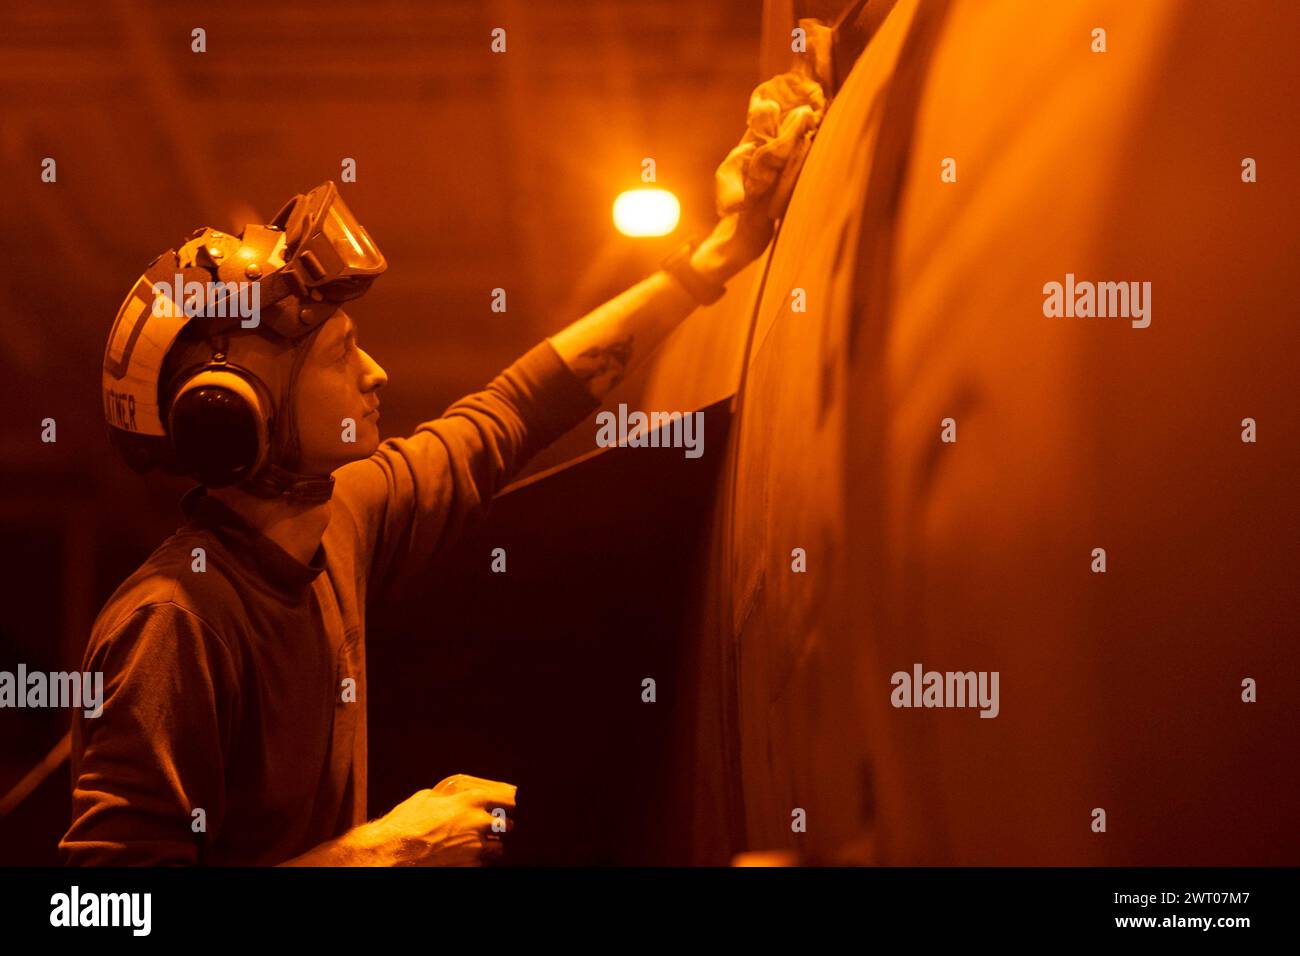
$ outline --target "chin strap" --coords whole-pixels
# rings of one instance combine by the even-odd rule
[[[296,344],[293,362],[282,391],[279,407],[287,412],[279,417],[272,427],[270,461],[253,476],[240,485],[254,496],[269,499],[284,498],[293,503],[319,503],[331,500],[334,484],[333,475],[311,475],[294,472],[277,462],[296,463],[299,456],[299,439],[296,419],[293,413],[293,396],[298,378],[307,354],[322,328],[318,325]]]
[[[258,497],[269,499],[283,498],[296,503],[319,503],[331,500],[334,484],[333,476],[304,475],[292,472],[276,464],[270,464],[253,477],[240,484],[240,488]]]

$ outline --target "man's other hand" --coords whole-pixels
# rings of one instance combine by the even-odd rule
[[[418,791],[382,817],[358,829],[358,835],[380,865],[411,866],[478,866],[503,854],[501,837],[514,826],[509,814],[515,809],[517,788],[511,784],[463,775],[455,775],[438,783],[434,788]],[[504,814],[493,814],[493,810],[505,810]]]

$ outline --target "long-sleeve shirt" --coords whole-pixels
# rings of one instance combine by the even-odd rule
[[[152,865],[268,865],[283,862],[366,821],[367,751],[365,648],[365,607],[395,594],[468,524],[529,457],[583,419],[598,404],[546,341],[505,370],[485,390],[464,398],[408,437],[384,441],[372,456],[336,470],[330,521],[311,563],[299,562],[199,486],[181,500],[186,521],[118,588],[96,619],[82,669],[104,673],[104,705],[99,718],[74,712],[72,821],[59,847],[67,864]]]

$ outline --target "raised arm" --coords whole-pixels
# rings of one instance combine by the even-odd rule
[[[549,339],[561,358],[595,398],[600,399],[645,359],[699,303],[676,278],[661,270],[602,305]],[[725,217],[690,256],[690,267],[705,284],[722,286],[765,248],[772,232],[772,223],[762,211],[748,210]]]
[[[449,543],[533,454],[579,423],[615,385],[646,358],[699,303],[696,295],[724,284],[765,249],[773,232],[772,216],[780,215],[824,102],[815,83],[790,72],[760,85],[751,97],[748,132],[718,169],[718,208],[727,214],[691,253],[686,270],[659,270],[534,348],[482,390],[452,405],[441,418],[422,424],[410,438],[387,440],[372,457],[335,471],[336,532],[356,535],[356,548],[369,563],[368,601],[380,600],[418,572],[418,567]]]
[[[393,596],[419,575],[428,560],[452,543],[532,456],[589,415],[604,395],[641,361],[698,305],[677,279],[660,270],[525,354],[484,389],[455,402],[441,417],[421,424],[410,437],[385,440],[373,456],[336,470],[334,533],[354,534],[357,549],[368,561],[368,603]],[[691,263],[704,281],[723,283],[765,248],[772,227],[765,215],[741,213],[724,218],[694,253]]]

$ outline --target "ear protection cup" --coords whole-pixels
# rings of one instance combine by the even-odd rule
[[[177,464],[182,471],[208,487],[222,487],[235,484],[256,473],[266,461],[269,452],[270,404],[253,375],[226,364],[208,365],[191,377],[179,388],[171,402],[168,431]]]

